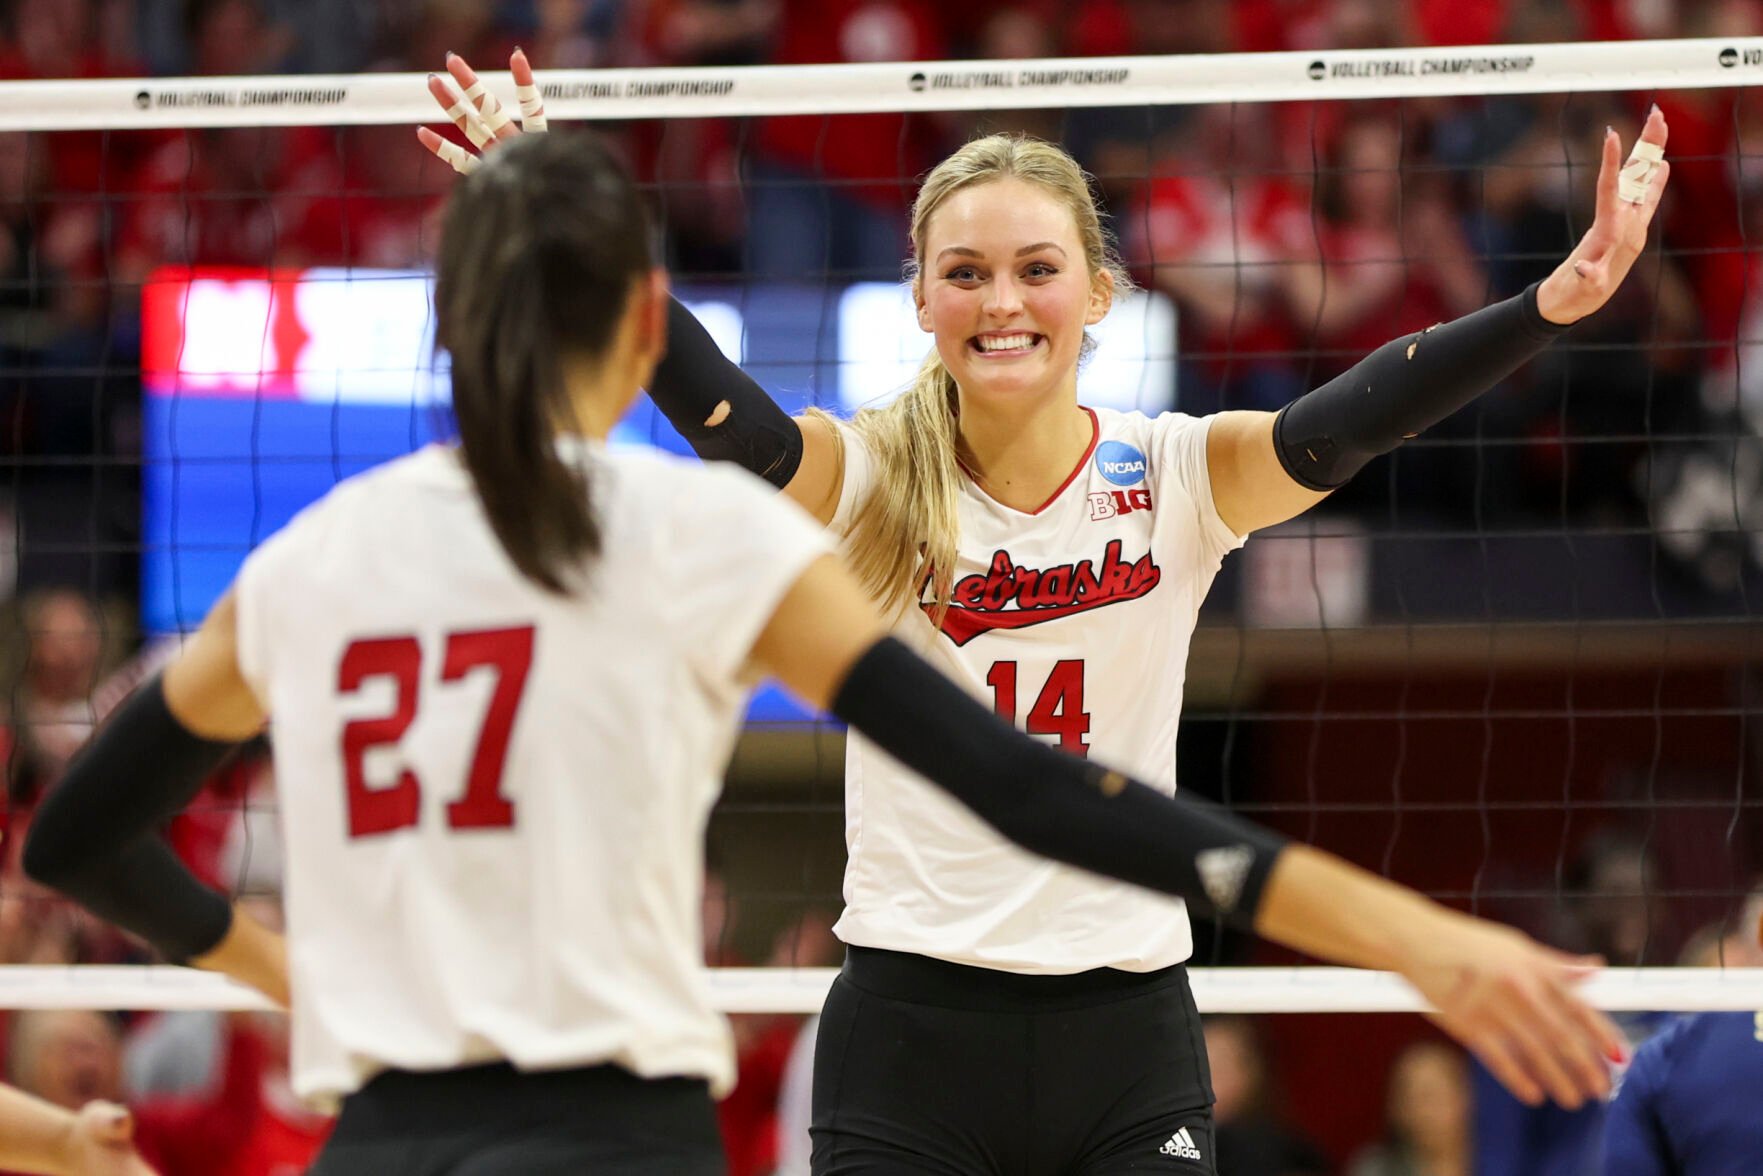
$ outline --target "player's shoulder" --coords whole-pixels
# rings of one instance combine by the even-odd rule
[[[775,498],[776,491],[759,478],[737,465],[685,457],[644,445],[603,449],[598,451],[596,465],[614,475],[622,492],[639,494],[645,502],[713,509],[723,505],[740,509],[759,509],[752,504]]]
[[[1110,482],[1123,486],[1140,479],[1149,479],[1154,485],[1164,483],[1170,477],[1185,481],[1204,468],[1206,433],[1211,418],[1170,412],[1148,415],[1139,411],[1093,408],[1097,423],[1097,439],[1093,459],[1097,471]]]
[[[412,508],[412,498],[440,495],[453,496],[470,495],[469,478],[453,447],[434,444],[348,476],[298,512],[253,552],[252,558],[262,561],[281,553],[290,553],[346,530],[366,529],[378,523],[392,526]]]
[[[1197,430],[1202,432],[1209,427],[1210,417],[1198,417],[1175,411],[1170,411],[1149,415],[1139,410],[1122,410],[1105,407],[1093,407],[1088,410],[1093,413],[1097,421],[1099,443],[1116,440],[1153,446],[1165,443],[1171,438]]]
[[[805,511],[758,476],[730,462],[705,462],[642,446],[600,450],[596,456],[598,471],[614,473],[615,487],[606,486],[603,479],[589,489],[603,520],[614,533],[639,531],[673,544],[692,543],[737,547],[761,535],[775,536],[810,525],[817,533],[820,528]]]

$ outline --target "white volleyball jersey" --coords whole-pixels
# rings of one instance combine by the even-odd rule
[[[551,595],[522,577],[497,544],[455,450],[434,446],[345,482],[252,553],[236,583],[240,667],[272,717],[280,809],[289,866],[286,888],[296,1090],[319,1100],[352,1092],[380,1068],[430,1070],[504,1059],[533,1070],[614,1062],[642,1076],[704,1076],[719,1094],[733,1083],[732,1041],[701,976],[700,915],[703,832],[744,712],[744,661],[783,594],[831,542],[806,514],[737,468],[584,444],[579,447],[604,543],[579,594]]]
[[[1093,409],[1094,441],[1069,479],[1038,512],[1025,513],[997,503],[969,480],[963,486],[952,606],[938,632],[923,609],[907,610],[894,634],[1020,728],[1055,745],[1123,769],[1170,793],[1175,787],[1176,736],[1190,639],[1199,609],[1224,555],[1243,543],[1218,517],[1211,492],[1206,451],[1208,419]],[[847,743],[845,911],[835,930],[844,941],[1023,973],[1069,973],[1105,966],[1148,972],[1182,961],[1191,953],[1190,929],[1182,902],[1030,855],[1011,844],[942,792],[853,732]],[[873,487],[873,463],[859,435],[847,425],[845,481],[833,528],[846,534]]]

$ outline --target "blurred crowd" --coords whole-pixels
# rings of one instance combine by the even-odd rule
[[[1476,409],[1440,428],[1423,457],[1347,491],[1340,506],[1370,518],[1468,519],[1489,528],[1533,522],[1641,528],[1708,591],[1723,591],[1763,558],[1763,288],[1749,251],[1763,230],[1763,96],[1736,91],[1190,107],[605,123],[654,193],[672,265],[682,276],[820,282],[899,277],[913,177],[974,131],[1017,128],[1064,141],[1096,176],[1134,280],[1179,306],[1179,408],[1275,408],[1388,338],[1470,310],[1543,276],[1588,223],[1600,129],[1612,123],[1629,138],[1655,96],[1670,118],[1674,172],[1656,248],[1610,307]],[[141,961],[140,948],[29,885],[16,860],[31,808],[108,706],[155,668],[160,651],[129,649],[138,529],[140,285],[160,265],[421,267],[435,244],[437,210],[453,179],[402,126],[0,135],[0,597],[15,596],[19,628],[0,738],[7,767],[0,860],[0,964]],[[1763,1],[1495,0],[721,0],[9,0],[0,29],[0,79],[437,70],[449,49],[496,68],[517,43],[544,69],[1249,51],[1763,34]],[[95,1096],[127,1100],[145,1150],[168,1173],[268,1176],[301,1171],[328,1126],[290,1096],[282,1022],[252,1014],[0,1013],[0,1049],[10,1081],[70,1107]],[[1254,1020],[1209,1023],[1222,1170],[1238,1175],[1461,1176],[1475,1172],[1578,1176],[1597,1132],[1594,1119],[1549,1121],[1506,1101],[1453,1047],[1416,1035],[1391,1064],[1383,1135],[1322,1146],[1283,1116],[1278,1054]],[[742,1084],[722,1113],[734,1176],[791,1172],[806,1037],[801,1017],[737,1018]],[[170,831],[180,851],[213,883],[274,903],[278,878],[267,755],[251,748]],[[1594,838],[1552,938],[1631,963],[1645,955],[1646,850]],[[809,908],[776,932],[736,934],[741,909],[712,867],[704,901],[707,963],[831,964],[838,956],[827,911]],[[1754,942],[1714,923],[1691,938],[1684,963],[1759,963]]]
[[[1019,128],[1060,139],[1094,172],[1134,279],[1174,299],[1180,314],[1178,408],[1277,407],[1391,336],[1466,312],[1544,275],[1587,225],[1601,128],[1610,123],[1631,136],[1654,96],[1670,116],[1674,171],[1657,248],[1613,305],[1484,403],[1442,426],[1390,478],[1361,480],[1337,504],[1372,521],[1406,519],[1655,528],[1669,556],[1716,592],[1763,562],[1756,518],[1763,509],[1763,366],[1743,342],[1763,335],[1749,249],[1763,227],[1763,103],[1735,90],[1565,96],[604,123],[653,191],[673,268],[683,277],[826,282],[899,277],[913,177],[977,129]],[[0,79],[439,69],[449,49],[491,68],[519,43],[539,69],[1270,50],[1755,34],[1763,31],[1759,0],[1643,4],[1627,0],[978,0],[961,6],[910,0],[392,0],[366,5],[288,0],[11,0],[0,46]],[[130,533],[139,286],[157,266],[424,265],[451,173],[421,151],[408,126],[0,135],[0,445],[13,458],[12,511],[30,537],[88,538],[97,555],[25,544],[23,579],[67,579],[69,570],[126,589]]]

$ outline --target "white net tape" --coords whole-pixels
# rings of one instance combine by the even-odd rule
[[[218,975],[169,966],[15,966],[0,967],[0,1009],[102,1008],[136,1010],[259,1009],[272,1007],[259,993]],[[1427,1007],[1409,983],[1395,974],[1329,967],[1255,967],[1251,968],[1193,968],[1190,975],[1196,1002],[1202,1013],[1415,1013]],[[1587,981],[1582,991],[1590,1002],[1608,1011],[1750,1011],[1763,1005],[1763,968],[1623,968],[1606,970]],[[826,968],[718,968],[706,972],[716,1005],[726,1013],[798,1013],[818,1011],[836,972]]]
[[[1498,94],[1716,88],[1763,83],[1763,37],[1289,53],[824,65],[546,71],[538,80],[550,119],[574,120],[1133,106]],[[297,125],[419,124],[438,121],[421,74],[380,74],[0,82],[0,131],[29,131]],[[496,93],[513,94],[514,84],[506,71],[481,75]]]

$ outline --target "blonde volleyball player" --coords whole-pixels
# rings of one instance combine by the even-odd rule
[[[1109,247],[1086,176],[1061,149],[1029,138],[996,135],[968,143],[927,175],[910,222],[918,322],[936,341],[914,384],[892,404],[843,423],[821,414],[790,420],[675,301],[669,308],[670,345],[648,391],[701,456],[737,462],[774,483],[835,531],[864,587],[891,615],[900,638],[1006,719],[1070,752],[1121,764],[1170,792],[1189,636],[1219,562],[1251,532],[1303,513],[1365,465],[1478,396],[1607,300],[1639,255],[1668,175],[1665,120],[1653,110],[1626,166],[1614,130],[1605,136],[1594,225],[1553,275],[1521,296],[1389,345],[1279,413],[1232,412],[1205,419],[1092,410],[1076,403],[1076,375],[1087,337],[1127,280]],[[1021,853],[870,739],[848,742],[846,910],[835,928],[850,950],[822,1020],[815,1068],[814,1167],[816,1174],[1029,1172],[1107,1174],[1174,1160],[1208,1166],[1209,1078],[1183,966],[1192,948],[1185,914],[1167,900]],[[493,105],[481,114],[439,78],[429,89],[477,146],[518,133]],[[1482,1058],[1526,1100],[1576,1098],[1523,1077],[1498,1053]],[[467,98],[484,101],[471,67],[453,55],[446,65]],[[423,129],[424,144],[459,169],[474,157]],[[511,62],[524,110],[541,109],[529,67]]]
[[[1208,903],[1262,933],[1328,959],[1403,970],[1440,1009],[1443,1022],[1528,1088],[1545,1085],[1572,1100],[1602,1091],[1614,1030],[1568,989],[1583,963],[1436,905],[1370,874],[1020,734],[895,640],[818,525],[742,470],[603,446],[663,351],[668,297],[634,185],[597,140],[532,136],[507,148],[454,192],[444,223],[436,296],[439,336],[451,353],[459,448],[434,446],[345,482],[257,549],[180,657],[121,706],[39,813],[25,851],[26,869],[178,958],[223,971],[293,1003],[293,1080],[304,1096],[341,1100],[341,1118],[315,1173],[706,1175],[722,1169],[710,1099],[732,1080],[731,1044],[696,961],[702,835],[754,670],[770,673],[969,805],[1004,836],[1085,869]],[[194,880],[155,834],[216,763],[272,716],[287,869],[287,945]],[[1009,1098],[1025,1074],[999,1069],[987,1084]]]

